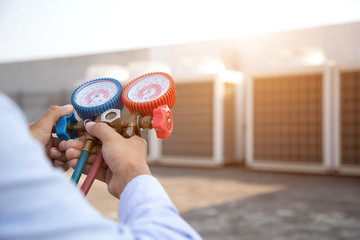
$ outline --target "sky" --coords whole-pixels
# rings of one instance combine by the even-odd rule
[[[14,62],[91,54],[151,47],[199,41],[290,30],[360,21],[360,0],[232,0],[121,0],[0,0],[0,63]]]

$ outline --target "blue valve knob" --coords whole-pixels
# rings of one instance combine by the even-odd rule
[[[73,111],[70,115],[61,117],[56,123],[56,133],[58,137],[61,141],[73,139],[78,137],[78,133],[76,130],[72,130],[68,131],[67,129],[68,125],[76,125],[77,121],[78,122],[75,116]]]

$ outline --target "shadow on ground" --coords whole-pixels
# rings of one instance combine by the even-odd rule
[[[312,239],[322,240],[343,239],[360,239],[360,178],[333,176],[273,173],[249,171],[239,167],[229,167],[218,169],[182,168],[152,166],[151,169],[153,173],[161,182],[180,211],[182,216],[197,230],[204,239],[223,239],[262,240],[275,239],[280,240],[285,239],[289,240]]]

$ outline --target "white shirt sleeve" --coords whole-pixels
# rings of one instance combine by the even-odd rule
[[[0,131],[1,135],[0,144],[0,239],[64,239],[68,240],[75,239],[159,239],[200,239],[199,235],[180,217],[165,191],[160,184],[154,177],[147,175],[142,175],[135,178],[126,186],[121,196],[119,204],[119,223],[106,219],[86,201],[84,197],[63,174],[60,170],[54,168],[48,160],[40,143],[32,137],[22,114],[17,106],[4,95],[0,93]]]

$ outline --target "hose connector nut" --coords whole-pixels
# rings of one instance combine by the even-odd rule
[[[121,120],[121,110],[117,109],[109,109],[101,114],[101,122],[105,122],[112,126],[118,121],[116,120]]]

